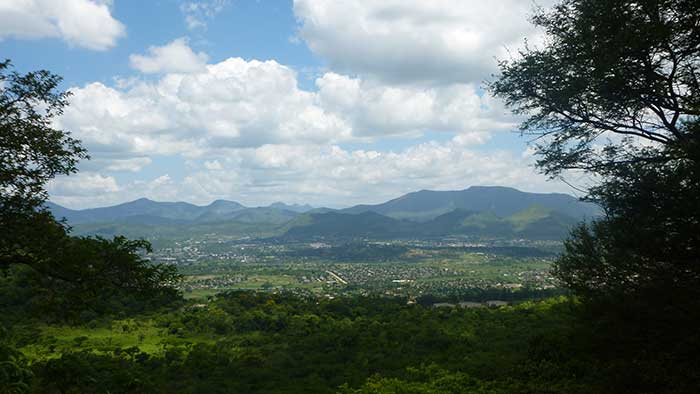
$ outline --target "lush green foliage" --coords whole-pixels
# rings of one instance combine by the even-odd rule
[[[334,393],[342,386],[341,392],[397,392],[524,393],[589,393],[598,390],[596,378],[600,372],[588,354],[585,332],[575,330],[576,303],[563,298],[496,310],[446,309],[407,305],[405,299],[373,298],[343,298],[331,300],[280,294],[229,292],[204,305],[194,305],[182,310],[114,324],[107,335],[102,328],[66,328],[60,334],[49,329],[36,340],[27,339],[23,349],[32,360],[34,392],[165,392]],[[133,337],[143,338],[143,342],[131,343]]]
[[[0,268],[5,268],[18,260],[27,262],[33,246],[32,238],[28,232],[48,230],[50,238],[63,231],[52,225],[53,221],[48,213],[39,212],[47,196],[43,186],[57,174],[69,174],[75,172],[77,161],[87,156],[77,140],[70,138],[68,133],[51,128],[52,119],[61,113],[67,102],[67,93],[55,92],[61,78],[44,70],[23,75],[11,70],[10,60],[0,63],[0,229]]]
[[[501,63],[502,76],[491,88],[518,111],[531,116],[521,127],[541,136],[539,166],[552,175],[567,169],[583,169],[600,176],[600,183],[589,190],[588,199],[601,205],[606,215],[602,220],[576,228],[556,269],[557,277],[585,298],[607,298],[617,302],[619,297],[641,297],[647,308],[661,299],[686,303],[696,299],[700,281],[700,199],[700,84],[700,9],[694,1],[681,0],[645,1],[611,0],[604,1],[566,0],[549,12],[541,12],[534,17],[535,24],[545,29],[549,40],[544,48],[524,51],[520,60]],[[622,138],[611,138],[602,148],[600,138],[618,134]]]
[[[533,19],[534,24],[544,29],[548,37],[543,48],[527,48],[518,60],[501,62],[501,77],[491,85],[492,91],[518,112],[530,117],[521,126],[524,132],[538,135],[539,166],[548,173],[555,175],[566,169],[579,169],[602,174],[631,162],[645,161],[655,163],[686,157],[690,151],[682,148],[697,144],[699,136],[693,125],[700,115],[700,86],[698,80],[700,73],[700,11],[695,0],[564,0],[550,11],[539,12]]]
[[[555,275],[582,298],[601,347],[595,348],[597,357],[609,363],[609,372],[620,377],[610,387],[611,391],[646,392],[691,392],[699,386],[697,370],[700,351],[696,327],[700,321],[700,132],[700,9],[696,1],[684,0],[565,0],[551,11],[538,13],[533,22],[546,30],[548,40],[542,49],[527,49],[518,60],[501,63],[502,76],[491,88],[519,112],[531,116],[522,126],[524,132],[539,135],[540,168],[552,176],[568,169],[582,169],[597,176],[600,182],[589,190],[588,199],[600,203],[606,215],[597,221],[577,227],[565,245],[565,251],[555,264]]]
[[[0,63],[0,226],[0,304],[4,313],[0,318],[6,322],[19,317],[35,316],[63,320],[84,320],[90,316],[116,312],[131,304],[161,303],[178,296],[172,285],[180,278],[174,267],[151,264],[140,256],[141,250],[150,250],[150,245],[143,241],[129,241],[122,237],[111,239],[70,237],[65,225],[56,221],[43,206],[46,200],[45,183],[57,175],[74,173],[79,160],[87,157],[84,148],[66,132],[52,128],[53,117],[61,114],[67,103],[67,93],[56,91],[61,78],[47,71],[32,72],[24,75],[7,71],[11,66],[9,61]]]
[[[69,134],[63,131],[52,129],[51,124],[54,117],[61,114],[67,103],[68,94],[55,90],[62,78],[43,70],[22,75],[16,72],[10,72],[11,66],[10,60],[0,62],[0,152],[0,205],[3,215],[12,211],[35,209],[45,200],[46,194],[44,187],[47,181],[59,174],[69,174],[75,172],[78,160],[86,157],[85,151],[75,139],[70,138]]]
[[[634,295],[638,297],[647,294],[644,298],[651,300],[661,297],[675,300],[675,305],[682,300],[697,300],[700,289],[700,189],[700,153],[695,160],[676,160],[662,165],[636,164],[617,171],[618,175],[609,179],[604,185],[593,190],[593,196],[606,207],[606,218],[589,226],[581,226],[574,233],[572,239],[566,243],[566,252],[557,263],[557,273],[570,288],[587,297]]]
[[[195,304],[181,310],[104,323],[94,327],[45,327],[17,340],[32,364],[32,391],[46,393],[72,392],[305,393],[672,393],[694,392],[700,377],[687,342],[666,348],[668,354],[688,358],[684,366],[671,359],[649,357],[650,346],[640,346],[631,369],[629,346],[643,338],[626,326],[629,337],[623,341],[610,335],[609,327],[593,323],[599,316],[586,317],[585,309],[574,301],[562,298],[497,309],[434,308],[407,304],[405,299],[353,297],[330,300],[284,294],[229,292],[204,305]]]
[[[45,320],[60,321],[87,322],[99,316],[140,311],[172,302],[180,297],[174,286],[180,277],[175,266],[152,264],[140,256],[141,250],[150,247],[143,241],[130,241],[120,237],[109,240],[98,238],[69,237],[65,235],[53,241],[43,257],[33,256],[32,264],[13,264],[0,279],[0,305],[5,312],[0,321],[10,322],[33,317],[40,317]]]

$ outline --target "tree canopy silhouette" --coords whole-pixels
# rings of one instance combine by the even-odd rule
[[[33,309],[58,312],[65,318],[74,318],[85,310],[109,314],[111,305],[115,310],[138,297],[144,303],[176,297],[178,293],[173,286],[179,278],[176,268],[168,265],[153,264],[141,256],[142,251],[150,251],[150,244],[145,241],[130,241],[118,236],[112,240],[69,236],[69,228],[63,223],[56,220],[44,205],[47,199],[46,183],[58,175],[67,175],[77,172],[77,162],[88,157],[85,148],[66,131],[55,129],[54,122],[68,104],[69,93],[58,91],[61,77],[44,70],[22,74],[12,70],[10,60],[0,62],[0,229],[0,268],[5,277],[9,276],[16,282],[29,283],[36,290],[28,295],[0,300],[8,309]]]
[[[700,9],[696,0],[603,0],[565,0],[548,11],[540,9],[531,21],[544,31],[546,37],[542,46],[528,46],[517,59],[500,62],[501,75],[490,87],[493,93],[501,98],[519,114],[528,116],[521,126],[523,133],[535,136],[539,159],[538,164],[547,174],[556,175],[566,169],[581,169],[605,175],[622,165],[638,162],[665,162],[679,158],[696,159],[698,140],[698,118],[700,114],[700,63],[697,58],[700,48]]]
[[[566,245],[566,254],[557,262],[556,275],[583,296],[632,294],[649,288],[691,289],[700,284],[700,241],[699,165],[700,153],[700,9],[694,0],[604,0],[566,0],[549,10],[539,10],[531,20],[546,33],[543,47],[527,47],[517,59],[500,62],[501,74],[491,85],[492,92],[506,101],[515,112],[527,116],[521,127],[523,133],[535,136],[539,167],[547,174],[556,176],[567,170],[583,170],[596,175],[602,181],[590,189],[587,198],[599,203],[605,209],[605,217],[591,225],[578,227]]]
[[[554,275],[584,300],[590,314],[584,321],[595,328],[597,358],[610,361],[609,392],[681,392],[700,383],[696,362],[700,342],[696,328],[700,318],[700,157],[700,11],[697,0],[565,0],[550,10],[539,10],[531,20],[546,33],[542,46],[528,46],[517,58],[501,62],[499,78],[489,86],[494,94],[527,119],[520,125],[523,134],[533,136],[540,170],[555,178],[573,169],[593,174],[597,182],[584,197],[597,203],[604,209],[604,216],[574,228],[554,268]]]

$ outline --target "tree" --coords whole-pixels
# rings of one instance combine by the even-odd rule
[[[52,123],[68,104],[69,93],[57,89],[62,78],[45,70],[23,74],[11,70],[11,64],[9,60],[0,63],[0,230],[0,268],[5,277],[15,275],[8,283],[22,282],[24,287],[32,288],[32,294],[20,301],[12,297],[13,290],[0,292],[11,295],[0,299],[0,304],[6,301],[16,304],[21,301],[23,311],[39,305],[44,312],[72,319],[83,311],[90,310],[100,313],[113,313],[134,303],[143,305],[168,301],[179,296],[173,285],[180,279],[174,266],[154,264],[143,258],[141,252],[150,252],[150,244],[145,241],[130,241],[122,237],[116,237],[112,240],[69,236],[69,229],[63,222],[58,222],[44,206],[48,196],[45,187],[48,181],[59,175],[69,175],[77,171],[77,163],[89,156],[78,140],[71,137],[69,132],[55,129]],[[9,309],[12,305],[2,305]]]
[[[652,304],[678,305],[685,302],[695,302],[700,293],[700,162],[680,159],[664,165],[635,164],[627,166],[626,170],[619,169],[616,176],[607,180],[594,190],[596,200],[602,203],[606,211],[606,217],[593,223],[580,225],[565,244],[565,252],[555,264],[555,274],[569,287],[585,298],[610,298],[622,302],[641,303],[640,307],[650,308]]]
[[[697,325],[700,319],[700,164],[700,10],[697,0],[566,0],[549,11],[539,10],[532,19],[547,35],[542,48],[526,48],[517,59],[500,62],[501,74],[491,85],[491,91],[527,119],[521,125],[522,134],[535,136],[539,169],[554,178],[569,170],[581,170],[594,175],[598,183],[589,189],[586,199],[596,202],[604,209],[604,216],[575,228],[564,245],[564,252],[555,263],[554,275],[584,300],[590,315],[584,322],[594,327],[596,356],[609,366],[608,392],[693,392],[700,381],[694,355],[700,352]]]
[[[139,311],[168,304],[180,297],[176,287],[180,277],[175,266],[166,264],[155,264],[142,257],[141,253],[151,251],[150,244],[142,240],[129,240],[123,237],[116,237],[111,240],[101,238],[79,237],[64,237],[61,241],[53,246],[51,255],[34,262],[28,279],[35,283],[34,287],[40,290],[27,299],[25,308],[30,308],[46,316],[51,316],[57,319],[70,321],[87,320],[92,317],[114,314],[119,311]]]
[[[79,160],[87,158],[86,150],[81,146],[79,141],[70,137],[70,133],[52,128],[52,122],[56,116],[61,115],[68,104],[67,100],[69,93],[56,91],[62,78],[45,70],[23,74],[8,71],[11,67],[10,60],[0,62],[0,153],[0,203],[3,213],[37,209],[45,202],[47,195],[44,187],[49,180],[60,174],[68,175],[77,171],[76,166]]]
[[[541,48],[527,48],[520,53],[520,59],[500,62],[501,75],[490,87],[493,93],[502,99],[518,113],[529,116],[521,126],[523,133],[536,136],[539,158],[538,164],[546,173],[555,176],[568,169],[581,169],[605,176],[620,166],[632,162],[662,163],[681,158],[695,160],[699,141],[698,120],[700,116],[700,8],[695,0],[565,0],[550,11],[539,10],[531,20],[546,33],[545,47]]]
[[[39,250],[33,246],[38,236],[49,244],[66,235],[65,231],[42,206],[48,197],[44,185],[58,174],[68,175],[77,171],[76,164],[81,159],[88,158],[85,149],[81,147],[79,141],[70,137],[69,133],[51,128],[53,119],[62,112],[67,103],[68,93],[55,90],[62,78],[47,71],[31,72],[23,75],[11,70],[10,60],[0,62],[0,226],[3,230],[0,236],[0,266],[5,268],[12,262],[26,261],[31,258],[29,249]]]
[[[690,289],[700,284],[700,204],[697,197],[700,189],[700,7],[691,0],[566,0],[549,11],[539,10],[533,18],[534,24],[544,29],[546,36],[544,48],[526,48],[518,59],[501,62],[501,75],[491,86],[493,93],[502,98],[518,113],[529,116],[521,125],[522,133],[536,136],[539,168],[554,178],[566,170],[583,170],[595,175],[601,182],[590,189],[587,198],[600,204],[606,215],[594,224],[577,228],[566,245],[566,251],[556,265],[555,273],[566,284],[585,297],[629,294],[661,286]]]

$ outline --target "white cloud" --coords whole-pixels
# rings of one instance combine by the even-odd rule
[[[155,179],[119,182],[116,192],[90,196],[70,193],[71,186],[54,187],[51,198],[60,203],[84,206],[107,205],[143,197],[159,200],[183,200],[203,204],[219,198],[234,199],[253,206],[281,200],[289,202],[340,205],[380,202],[417,189],[460,189],[473,185],[508,185],[531,191],[570,191],[564,184],[548,182],[531,167],[533,159],[529,152],[476,149],[499,131],[512,129],[517,121],[503,105],[478,87],[494,68],[494,56],[503,56],[505,44],[517,48],[524,37],[534,35],[525,18],[532,3],[509,0],[486,6],[470,2],[440,0],[433,2],[403,1],[375,2],[351,0],[341,2],[296,0],[295,12],[300,22],[299,36],[318,54],[327,59],[331,69],[315,79],[315,90],[301,89],[295,71],[273,60],[263,61],[231,58],[215,64],[206,64],[206,54],[193,52],[184,38],[130,57],[132,67],[144,73],[160,73],[156,80],[140,76],[118,80],[115,86],[94,83],[72,89],[71,105],[57,125],[80,137],[96,159],[89,170],[108,178],[115,171],[138,171],[151,163],[150,157],[165,156],[185,161],[185,167]],[[227,2],[183,2],[181,8],[192,28],[205,27],[206,22],[223,9]],[[399,149],[372,149],[372,141],[400,138],[402,147],[412,137],[424,136],[428,132],[442,132],[441,142],[425,142]]]
[[[456,138],[445,142],[426,142],[398,151],[383,152],[363,149],[348,150],[335,145],[326,146],[310,145],[266,145],[255,148],[239,148],[230,150],[216,159],[200,162],[200,166],[193,166],[179,181],[165,175],[150,181],[129,182],[119,186],[117,192],[89,196],[84,193],[74,193],[69,190],[75,183],[52,189],[52,201],[71,206],[91,206],[113,204],[145,196],[153,199],[166,201],[185,200],[202,205],[220,198],[237,200],[251,206],[268,204],[275,201],[341,206],[363,203],[378,203],[418,189],[456,190],[475,185],[500,185],[516,187],[528,191],[571,191],[570,187],[558,182],[549,182],[531,168],[532,158],[515,152],[471,150]],[[71,177],[58,179],[57,184]]]
[[[224,10],[230,4],[230,0],[210,0],[206,1],[187,1],[180,4],[180,9],[184,16],[186,26],[190,29],[206,28],[208,21]]]
[[[111,205],[144,197],[162,201],[174,201],[179,200],[177,193],[181,191],[169,175],[165,174],[148,181],[139,180],[128,182],[118,185],[114,177],[101,175],[96,173],[83,171],[75,175],[58,177],[50,182],[47,188],[51,196],[51,201],[73,209],[83,209]]]
[[[479,83],[488,78],[495,69],[496,59],[509,57],[508,48],[514,50],[521,46],[526,36],[537,41],[537,33],[527,20],[534,7],[534,2],[519,0],[480,1],[474,0],[390,0],[386,1],[364,0],[294,0],[294,12],[300,24],[299,33],[313,52],[327,60],[333,70],[345,73],[376,76],[386,81],[403,82],[426,81],[444,83]],[[541,5],[550,5],[553,0],[540,0]]]
[[[114,47],[118,39],[125,35],[125,26],[112,17],[109,7],[110,2],[85,0],[2,0],[0,4],[0,39],[7,37],[12,37],[24,39],[35,39],[49,37],[58,37],[73,45],[95,50],[104,50]]]
[[[47,186],[47,190],[53,195],[61,196],[65,198],[70,197],[77,197],[92,198],[107,193],[115,193],[121,191],[115,178],[110,176],[104,176],[98,173],[87,171],[83,171],[68,177],[63,177],[51,180]]]
[[[461,189],[471,185],[509,185],[531,190],[535,188],[544,189],[551,188],[542,177],[535,175],[527,162],[510,153],[501,151],[485,152],[471,150],[462,145],[460,141],[452,140],[443,143],[429,142],[416,145],[400,151],[348,150],[336,146],[324,147],[293,147],[276,145],[261,147],[249,152],[241,152],[244,158],[240,161],[251,168],[236,170],[250,179],[247,184],[249,194],[256,193],[257,198],[265,199],[267,194],[300,194],[311,200],[321,197],[349,204],[364,202],[380,202],[404,193],[425,188]],[[256,188],[256,180],[265,179],[266,184]]]
[[[208,57],[204,52],[195,53],[189,46],[186,38],[179,38],[163,46],[153,46],[149,47],[147,55],[132,54],[129,58],[131,67],[144,73],[188,73],[204,71]]]
[[[167,73],[155,82],[134,80],[111,87],[98,82],[72,89],[71,103],[57,126],[71,131],[82,140],[93,154],[123,155],[129,157],[157,154],[197,157],[228,149],[261,146],[267,144],[326,144],[367,141],[382,136],[417,136],[429,130],[459,133],[462,143],[482,144],[492,132],[513,127],[513,120],[501,105],[469,84],[430,87],[394,86],[328,73],[317,79],[318,92],[299,89],[296,72],[274,61],[248,61],[238,58],[231,58],[193,73]]]
[[[274,61],[248,61],[238,58],[232,58],[219,63],[207,66],[203,72],[190,74],[167,74],[155,82],[132,82],[124,89],[109,87],[100,83],[94,83],[78,88],[72,88],[71,104],[58,122],[59,127],[72,131],[93,152],[121,152],[133,155],[156,154],[179,154],[196,157],[213,150],[247,146],[258,146],[268,143],[324,143],[346,140],[351,137],[351,129],[339,116],[318,106],[316,94],[299,89],[294,71]]]
[[[143,168],[151,164],[152,160],[148,157],[134,157],[136,158],[131,158],[110,160],[108,164],[105,166],[105,170],[115,172],[138,172]]]
[[[405,85],[395,86],[352,78],[334,73],[326,73],[316,81],[320,103],[324,109],[335,111],[339,116],[352,125],[355,136],[400,134],[405,133],[420,133],[425,130],[459,132],[493,132],[504,129],[511,129],[514,125],[513,120],[500,102],[493,99],[470,84],[457,84],[428,87]]]

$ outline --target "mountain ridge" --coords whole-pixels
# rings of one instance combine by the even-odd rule
[[[218,200],[203,206],[182,202],[159,202],[144,198],[108,207],[74,210],[50,202],[46,204],[58,219],[64,218],[80,234],[98,234],[105,228],[111,234],[121,229],[132,236],[148,236],[159,228],[161,233],[186,233],[193,228],[244,235],[248,232],[259,233],[258,228],[265,229],[262,233],[288,237],[379,237],[444,236],[452,234],[517,237],[529,234],[538,237],[563,237],[570,226],[583,219],[595,217],[596,208],[569,195],[558,193],[530,193],[504,187],[473,186],[464,190],[450,191],[438,191],[424,190],[408,193],[380,204],[364,204],[342,209],[314,208],[307,204],[288,204],[277,202],[265,207],[248,207],[234,201]]]
[[[490,210],[500,216],[508,216],[534,205],[546,206],[576,218],[592,217],[597,215],[598,209],[593,204],[585,203],[570,195],[561,193],[536,193],[524,192],[513,188],[500,186],[472,186],[466,189],[454,191],[444,191],[422,190],[409,193],[383,203],[373,205],[363,204],[339,210],[345,213],[358,213],[366,211],[371,211],[391,217],[421,221],[429,220],[458,208],[463,209],[481,211]]]

